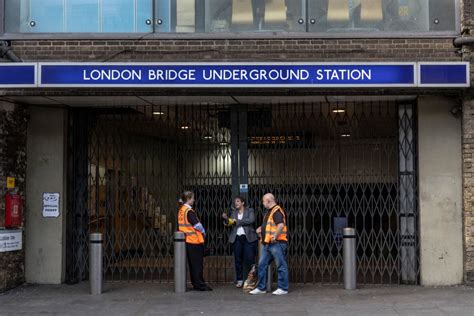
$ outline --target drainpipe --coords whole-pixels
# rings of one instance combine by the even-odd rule
[[[467,37],[458,37],[454,39],[453,44],[456,47],[460,47],[464,45],[473,45],[474,43],[474,36],[471,36]]]
[[[22,62],[22,60],[13,52],[9,46],[9,43],[6,41],[0,41],[0,55],[2,58],[6,58],[12,61],[13,62]]]

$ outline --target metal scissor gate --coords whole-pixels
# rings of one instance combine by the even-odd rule
[[[211,255],[205,259],[205,277],[212,282],[230,282],[234,280],[232,251],[227,239],[227,232],[221,221],[221,213],[229,210],[234,195],[242,193],[257,213],[257,222],[261,222],[264,212],[260,201],[263,193],[272,192],[288,214],[290,281],[303,283],[340,282],[342,277],[341,228],[347,225],[356,228],[358,239],[357,253],[359,282],[388,284],[409,283],[417,284],[419,276],[416,144],[416,112],[413,104],[389,102],[357,102],[353,103],[327,103],[227,105],[208,104],[85,109],[72,110],[70,124],[69,151],[69,178],[68,257],[67,271],[69,280],[82,280],[88,277],[88,233],[104,232],[105,273],[108,280],[172,282],[173,273],[173,241],[179,192],[189,188],[196,193],[198,213],[208,230],[207,239]]]

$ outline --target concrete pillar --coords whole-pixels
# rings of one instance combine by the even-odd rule
[[[26,208],[26,279],[27,283],[50,284],[59,284],[65,280],[65,264],[66,244],[65,240],[66,224],[66,179],[65,175],[66,161],[66,124],[67,113],[65,109],[30,107],[30,119],[27,134],[27,179],[26,194],[28,201]],[[60,194],[60,215],[56,218],[44,218],[42,214],[43,196],[44,192]]]
[[[457,100],[439,97],[423,97],[419,99],[418,108],[419,174],[420,238],[421,284],[425,286],[440,286],[461,284],[463,280],[462,186],[462,138],[461,119],[453,116],[450,110],[457,104]]]

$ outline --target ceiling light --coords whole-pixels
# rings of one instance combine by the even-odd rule
[[[182,130],[186,130],[190,129],[190,126],[185,124],[186,125],[182,125],[181,128]]]
[[[209,134],[208,134],[204,136],[204,139],[209,140],[213,138],[213,136]]]
[[[351,134],[349,133],[343,133],[345,134],[341,134],[341,137],[345,138],[350,137],[351,137]]]
[[[153,115],[164,115],[164,112],[160,111],[155,111],[154,110]]]
[[[333,109],[332,112],[335,113],[344,113],[347,111],[344,109]]]

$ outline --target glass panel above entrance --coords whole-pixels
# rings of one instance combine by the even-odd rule
[[[308,7],[309,30],[313,32],[343,33],[348,32],[416,32],[453,31],[456,29],[456,11],[455,9],[456,1],[448,0],[438,0],[434,1],[424,0],[313,0],[308,2],[309,8]]]
[[[114,0],[110,1],[98,0],[28,0],[24,1],[9,0],[5,2],[5,31],[13,33],[123,33],[152,32],[153,0]]]
[[[257,32],[272,31],[295,32],[302,32],[306,30],[305,22],[306,16],[306,5],[305,1],[299,0],[291,0],[293,1],[281,0],[208,0],[206,3],[206,14],[205,16],[206,32]]]
[[[110,0],[5,0],[5,33],[194,33],[289,33],[314,32],[323,34],[354,33],[368,34],[452,32],[457,31],[458,0],[290,0]]]

